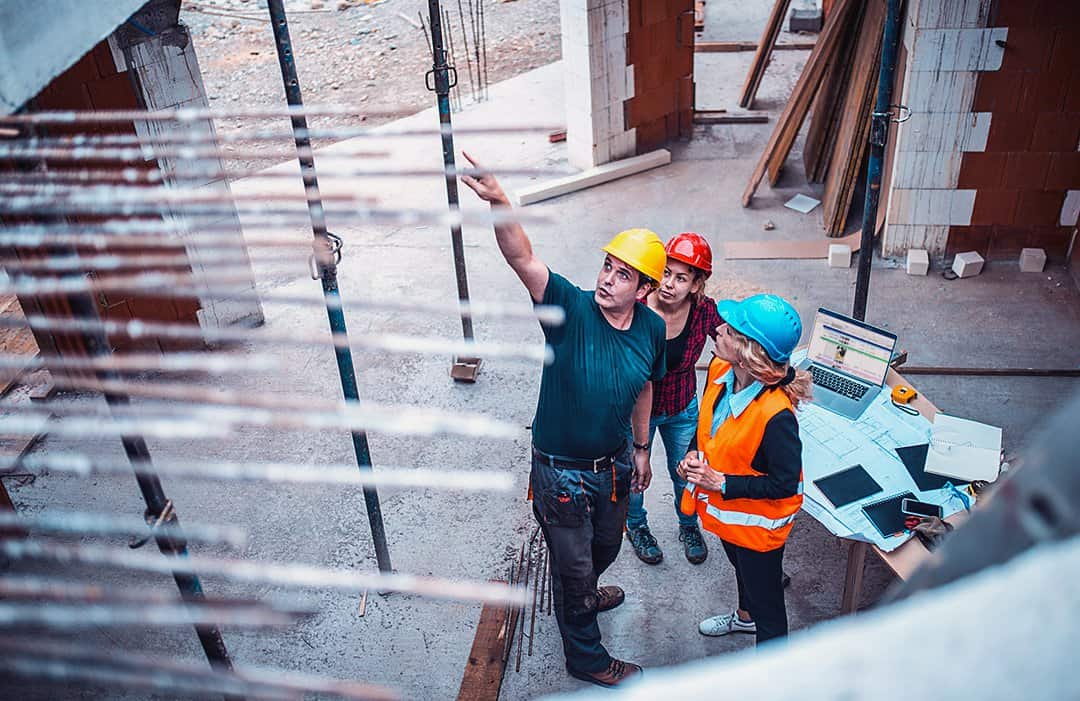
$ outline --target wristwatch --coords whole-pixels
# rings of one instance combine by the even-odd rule
[[[649,449],[650,445],[648,442],[639,444],[640,443],[633,442],[634,449],[639,450],[646,451]]]

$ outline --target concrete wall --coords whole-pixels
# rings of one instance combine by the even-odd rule
[[[575,166],[585,168],[652,150],[675,138],[690,138],[694,101],[693,64],[693,0],[562,0],[561,5],[562,49],[566,94],[569,161]]]
[[[154,0],[133,16],[138,26],[123,26],[108,39],[113,59],[122,68],[133,71],[137,77],[140,103],[147,109],[207,108],[208,102],[196,54],[187,28],[177,22],[178,0]],[[235,324],[258,325],[264,320],[258,301],[236,299],[230,292],[254,292],[255,284],[253,272],[248,281],[230,284],[224,292],[200,297],[199,321],[203,327],[216,328]],[[179,211],[174,215],[178,238],[184,243],[195,278],[215,270],[206,266],[206,261],[214,259],[216,250],[204,250],[184,237],[199,227],[210,228],[227,243],[235,240],[236,249],[246,257],[246,250],[239,218],[235,210],[218,218],[201,217],[196,221],[187,221]],[[191,173],[191,169],[225,168],[221,159],[184,159],[158,158],[160,168],[176,173],[174,184],[187,188],[193,187],[226,195],[230,194],[229,184],[224,177],[209,178]],[[213,121],[201,120],[154,122],[135,122],[136,134],[150,142],[154,136],[182,134],[195,138],[211,137],[215,134]],[[207,285],[219,290],[227,286],[208,281]]]
[[[911,0],[903,38],[909,60],[901,102],[913,110],[911,119],[898,127],[883,252],[898,257],[911,247],[927,248],[939,256],[973,249],[990,258],[1014,258],[1022,247],[1043,247],[1051,259],[1065,259],[1080,203],[1080,75],[1080,52],[1075,37],[1080,28],[1080,4],[1069,0]]]
[[[624,120],[623,102],[634,95],[633,67],[627,65],[626,39],[630,16],[628,0],[564,0],[560,3],[563,59],[567,118],[567,140],[570,163],[576,167],[586,168],[633,155],[636,148],[636,136],[633,129],[628,129]]]

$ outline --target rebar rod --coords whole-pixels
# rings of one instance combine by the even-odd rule
[[[312,106],[298,105],[281,108],[242,108],[227,110],[204,108],[180,108],[157,110],[104,110],[100,111],[66,110],[0,115],[0,125],[86,125],[126,123],[134,121],[149,122],[191,122],[218,119],[269,119],[301,117],[341,117],[394,118],[412,116],[412,112],[368,110],[361,105],[345,105]],[[398,132],[391,128],[382,126],[358,128],[370,132],[398,135],[428,135],[433,132],[429,129],[421,131],[412,129]],[[550,130],[551,126],[524,125],[492,128],[543,132]],[[325,136],[326,132],[308,129],[304,127],[297,132],[302,136]],[[484,127],[476,127],[477,130],[489,130]],[[218,134],[222,139],[228,135]],[[244,136],[236,139],[243,142]]]
[[[425,469],[406,466],[388,466],[377,472],[360,473],[352,466],[341,464],[248,463],[244,462],[209,462],[201,461],[184,463],[156,461],[152,470],[163,476],[201,480],[251,482],[268,482],[274,484],[323,484],[357,486],[365,484],[382,487],[408,489],[423,488],[471,491],[509,492],[517,485],[513,473],[501,471],[452,468]],[[61,455],[31,455],[14,458],[0,458],[0,474],[54,472],[86,477],[92,475],[130,475],[131,471],[140,472],[141,466],[123,465],[83,455],[65,454]]]
[[[454,47],[452,26],[447,8],[442,8],[443,25],[446,29],[446,42],[449,46],[448,67],[453,67],[456,69],[457,64],[455,58],[455,51]],[[452,99],[458,87],[458,82],[454,81],[450,95]],[[457,106],[459,112],[462,108],[459,99]],[[458,98],[460,96],[458,91]]]
[[[467,0],[468,4],[470,20],[470,26],[473,32],[473,51],[475,59],[477,82],[481,101],[483,98],[483,88],[480,63],[479,46],[478,18],[473,4],[473,0]]]
[[[538,214],[522,213],[520,209],[438,211],[434,210],[357,208],[352,210],[339,208],[336,213],[350,216],[350,223],[393,224],[403,225],[430,224],[449,225],[466,223],[481,226],[490,226],[504,223],[541,224],[551,223],[550,217]],[[59,231],[79,231],[106,234],[161,232],[170,235],[178,235],[178,228],[187,231],[186,223],[182,228],[177,221],[145,217],[128,221],[116,220],[75,226],[70,224],[43,225],[39,224],[21,224],[0,229],[0,234],[4,231]],[[287,217],[279,217],[271,210],[258,211],[259,219],[247,225],[251,227],[257,223],[261,231],[293,232],[296,224],[294,216],[303,212],[290,210]],[[197,225],[200,232],[219,231],[236,236],[236,227],[212,223]],[[222,216],[236,213],[235,208],[208,210],[207,215]],[[30,214],[42,214],[29,206],[24,212]],[[184,210],[184,217],[200,213]],[[134,212],[119,212],[130,217]],[[244,212],[243,217],[254,216]]]
[[[527,595],[530,584],[530,575],[532,571],[532,560],[534,541],[532,537],[530,537],[524,565],[525,569],[524,580],[524,589],[525,595],[524,599],[520,604],[518,614],[518,626],[519,630],[518,641],[518,647],[515,667],[515,671],[520,672],[525,633],[525,608],[527,601]]]
[[[53,183],[90,184],[94,183],[136,185],[160,185],[177,181],[194,180],[215,180],[225,178],[235,181],[244,179],[265,180],[296,179],[296,173],[262,169],[231,170],[215,165],[203,168],[185,164],[182,171],[157,169],[153,170],[132,167],[65,169],[42,171],[0,173],[0,183]],[[321,169],[323,176],[356,178],[363,177],[391,178],[396,177],[423,177],[446,174],[446,169],[418,168],[395,168],[381,169],[346,167],[333,165]],[[466,175],[477,177],[486,174],[536,177],[565,176],[574,172],[564,167],[535,167],[480,169],[469,165],[451,170],[455,176]]]
[[[0,553],[16,560],[27,559],[69,565],[78,564],[115,567],[129,570],[162,574],[179,574],[199,571],[236,582],[302,588],[315,588],[354,592],[370,589],[408,593],[441,600],[476,601],[485,603],[523,605],[525,601],[524,590],[512,589],[502,584],[380,572],[368,573],[300,564],[244,560],[196,555],[180,558],[162,558],[142,551],[85,544],[73,545],[40,542],[35,540],[0,540]]]
[[[489,83],[488,74],[488,65],[486,41],[486,14],[483,0],[478,0],[481,32],[481,54],[483,62],[483,75],[482,82],[484,99],[488,99],[488,87]]]
[[[189,160],[212,159],[234,159],[286,161],[294,154],[254,149],[240,149],[230,150],[219,147],[195,145],[174,147],[170,146],[162,147],[146,143],[136,147],[99,148],[95,147],[54,147],[30,148],[0,141],[0,159],[18,162],[82,162],[109,161],[141,163],[162,158]],[[333,157],[346,157],[388,158],[393,155],[387,151],[349,150],[339,146]],[[306,144],[298,153],[309,158],[314,155],[314,148]]]
[[[13,277],[7,284],[0,277],[0,295],[8,294],[34,296],[64,294],[75,292],[93,292],[151,290],[161,297],[211,296],[215,294],[226,294],[232,299],[267,303],[305,306],[324,305],[324,300],[313,297],[273,291],[262,292],[237,290],[227,283],[243,283],[251,277],[215,274],[195,277],[200,282],[218,283],[219,287],[208,284],[191,285],[193,274],[142,273],[128,276],[41,278]],[[530,308],[517,304],[493,302],[472,302],[459,308],[457,303],[363,299],[345,303],[339,299],[335,301],[341,309],[379,311],[393,311],[438,314],[452,313],[459,310],[470,316],[486,316],[492,318],[535,320],[549,326],[560,326],[565,320],[564,308],[554,305],[540,305]],[[42,362],[53,362],[56,358],[43,358]],[[264,364],[260,369],[272,369]]]
[[[540,548],[537,557],[537,566],[533,584],[533,595],[530,610],[530,618],[528,656],[532,656],[536,617],[536,611],[539,592],[541,588],[540,582],[543,571],[543,541],[541,538],[540,543]]]
[[[109,336],[121,336],[136,340],[146,338],[211,342],[264,343],[292,346],[333,347],[340,353],[353,348],[397,353],[468,354],[476,355],[482,352],[488,355],[550,363],[552,356],[552,350],[546,345],[540,347],[498,342],[482,342],[391,334],[382,334],[351,338],[340,332],[331,333],[330,338],[306,338],[285,332],[276,332],[265,329],[251,330],[228,328],[202,328],[190,324],[158,322],[102,320],[78,318],[57,318],[26,314],[24,318],[0,317],[0,327],[12,328],[27,327],[37,330],[63,332],[103,333]],[[340,305],[331,308],[341,310]]]
[[[0,115],[0,124],[11,125],[72,125],[125,123],[134,121],[151,122],[189,122],[219,119],[269,119],[311,116],[323,116],[395,118],[412,115],[406,112],[368,110],[359,105],[324,105],[312,106],[291,104],[287,107],[254,108],[250,107],[223,110],[207,108],[175,108],[156,110],[102,110],[98,111],[62,110]]]
[[[459,12],[459,17],[462,33],[463,49],[467,63],[467,68],[473,100],[476,101],[476,84],[473,77],[471,58],[468,44],[467,35],[462,7],[461,0],[457,0]]]
[[[166,604],[177,603],[176,595],[159,589],[144,589],[117,587],[112,585],[48,577],[30,576],[14,576],[6,574],[0,580],[0,594],[7,600],[31,599],[39,601],[100,603],[109,604]],[[318,609],[308,604],[298,603],[295,597],[266,600],[247,597],[208,597],[202,600],[203,605],[223,607],[237,606],[295,615],[305,615],[317,613]]]
[[[239,527],[201,524],[188,525],[181,529],[173,522],[164,522],[151,527],[147,523],[100,514],[67,511],[59,512],[17,513],[0,511],[0,527],[15,527],[44,533],[103,536],[141,536],[153,535],[169,538],[183,538],[208,543],[221,543],[233,548],[241,548],[247,543],[247,532]]]
[[[195,403],[228,410],[251,411],[252,421],[274,413],[276,426],[307,425],[307,420],[328,425],[350,426],[356,421],[364,425],[379,425],[390,431],[394,430],[387,418],[401,423],[400,429],[408,430],[425,422],[452,432],[455,417],[461,425],[462,435],[479,435],[510,438],[519,435],[514,424],[489,418],[479,413],[441,410],[425,406],[402,405],[396,408],[381,403],[352,400],[337,401],[294,396],[272,397],[256,395],[245,389],[239,390],[194,386],[184,383],[140,382],[117,379],[102,379],[57,375],[54,379],[55,386],[153,399],[188,402],[193,410],[199,408]]]
[[[510,654],[512,653],[518,621],[517,616],[517,607],[512,607],[509,605],[505,606],[510,613],[509,618],[509,629],[504,643],[504,647],[502,655],[502,661],[504,665],[509,661]],[[523,540],[521,544],[516,566],[513,566],[510,582],[510,587],[520,586],[522,575],[524,571],[525,545]]]
[[[0,667],[21,676],[51,679],[64,682],[81,681],[143,688],[156,691],[199,695],[208,694],[242,695],[254,698],[294,700],[306,694],[351,699],[382,701],[398,698],[396,694],[382,687],[360,682],[334,680],[293,671],[247,666],[226,672],[205,669],[190,662],[169,658],[152,657],[129,651],[42,640],[28,640],[24,637],[0,637]]]
[[[219,626],[226,625],[250,628],[294,625],[302,616],[281,613],[259,607],[252,608],[233,605],[224,606],[202,603],[145,604],[134,608],[128,604],[114,605],[89,602],[66,604],[34,602],[30,603],[16,603],[0,601],[0,629],[25,626],[31,626],[60,631],[73,631],[89,628],[183,626]]]
[[[285,402],[274,408],[221,403],[212,405],[213,395],[201,390],[190,395],[203,397],[204,403],[175,407],[169,404],[142,404],[128,415],[120,413],[113,416],[92,413],[53,415],[59,408],[54,401],[48,408],[22,404],[1,404],[0,430],[26,435],[45,433],[68,436],[94,437],[94,424],[100,425],[100,435],[124,436],[126,431],[142,431],[155,437],[179,439],[197,437],[199,430],[205,431],[207,438],[231,436],[244,426],[255,426],[285,430],[379,430],[395,435],[429,436],[450,435],[512,439],[520,437],[520,430],[516,425],[476,414],[405,405],[399,407],[348,400],[335,410],[300,410]],[[114,382],[100,387],[111,391],[126,388],[134,395],[154,395],[153,383],[144,384]],[[95,387],[58,376],[53,380],[66,386]],[[180,391],[162,390],[156,394],[159,399],[183,397]]]
[[[136,268],[191,268],[191,258],[185,254],[168,255],[135,253],[126,254],[112,253],[93,255],[62,255],[36,260],[0,258],[0,264],[9,274],[18,273],[106,271]],[[251,256],[238,246],[231,251],[219,251],[213,259],[199,260],[200,268],[249,270],[249,262],[288,262],[306,264],[304,257],[282,255],[266,256]]]

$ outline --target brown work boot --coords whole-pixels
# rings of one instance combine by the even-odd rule
[[[643,674],[642,666],[632,663],[612,658],[606,670],[593,673],[576,671],[567,664],[566,668],[569,674],[578,679],[602,686],[611,687],[639,679]]]
[[[623,603],[625,599],[624,591],[619,586],[610,585],[597,588],[597,613],[610,610],[617,607]]]

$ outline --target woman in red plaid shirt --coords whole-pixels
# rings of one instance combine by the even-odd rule
[[[680,522],[680,536],[686,557],[691,563],[698,564],[706,559],[708,551],[699,529],[696,515],[686,516],[679,512],[679,502],[685,483],[675,470],[695,433],[698,419],[695,365],[701,354],[707,338],[713,336],[721,322],[715,301],[703,294],[705,282],[712,272],[712,252],[704,237],[695,233],[680,233],[666,244],[667,264],[658,292],[647,297],[647,305],[666,322],[666,340],[667,373],[654,387],[649,444],[658,429],[663,441],[674,492],[673,508]],[[627,536],[639,558],[649,564],[657,564],[664,558],[661,549],[649,529],[642,493],[631,493],[627,518]]]

